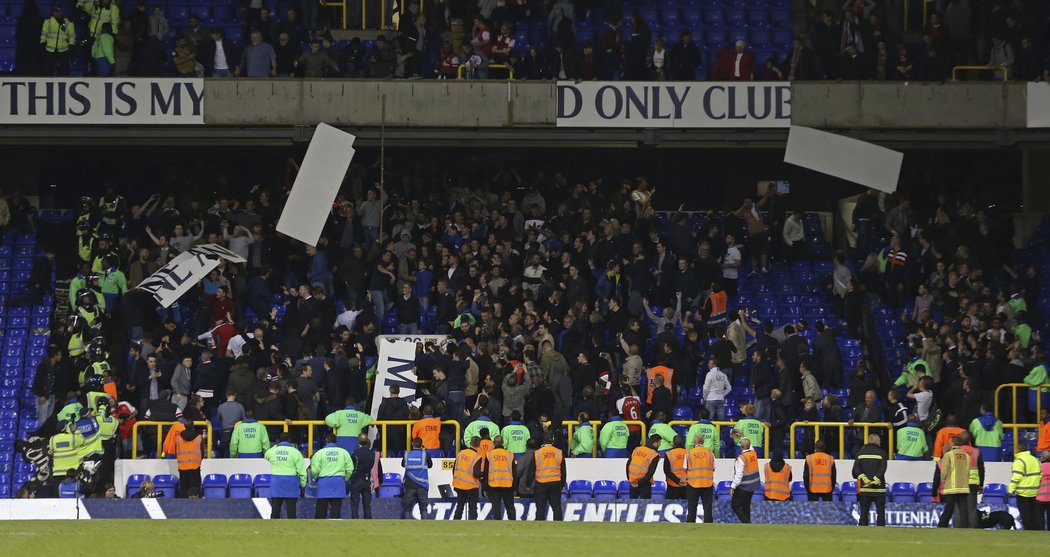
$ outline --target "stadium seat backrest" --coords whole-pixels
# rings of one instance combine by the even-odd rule
[[[252,498],[252,477],[247,474],[232,474],[229,479],[229,498],[234,499]]]
[[[857,500],[857,485],[855,481],[842,482],[840,494],[840,500],[844,502],[853,502]]]
[[[933,486],[931,482],[918,483],[916,493],[918,502],[923,503],[929,503],[932,501],[933,493]]]
[[[594,483],[593,494],[596,499],[615,499],[617,495],[617,486],[615,482],[610,480],[600,480]]]
[[[574,480],[569,483],[568,489],[570,498],[588,498],[592,497],[593,491],[592,481],[587,480]]]
[[[890,495],[893,502],[914,502],[916,495],[916,489],[914,484],[906,482],[900,482],[892,484]]]
[[[155,487],[155,491],[162,493],[164,498],[170,499],[174,499],[176,496],[178,481],[176,477],[172,475],[158,475],[153,477],[153,482]]]
[[[271,483],[271,474],[260,474],[255,476],[254,475],[253,484],[254,497],[266,498],[268,497]]]
[[[227,498],[227,477],[222,474],[209,474],[202,478],[202,496],[205,498]]]
[[[666,482],[662,481],[654,481],[652,488],[652,500],[662,500],[666,499],[667,491],[667,486]]]
[[[628,499],[629,497],[630,486],[629,481],[623,480],[619,482],[617,494],[617,499]]]

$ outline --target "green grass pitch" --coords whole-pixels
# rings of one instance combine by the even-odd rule
[[[202,556],[249,557],[269,555],[411,555],[427,557],[482,555],[549,557],[560,555],[613,557],[632,554],[697,555],[712,551],[726,555],[774,557],[822,554],[856,557],[913,554],[965,556],[1014,555],[1041,555],[1050,541],[1046,532],[955,530],[904,528],[865,528],[841,526],[705,525],[618,523],[498,523],[381,521],[247,520],[137,520],[47,521],[0,521],[0,556],[83,555],[172,557]]]

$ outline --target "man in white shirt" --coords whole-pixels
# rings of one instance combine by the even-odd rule
[[[742,438],[740,443],[741,451],[734,464],[734,472],[730,490],[731,498],[731,506],[741,523],[747,524],[751,523],[751,503],[754,492],[760,484],[756,452],[752,449],[750,441],[746,438]]]
[[[211,37],[214,42],[214,53],[212,63],[212,68],[211,77],[233,77],[228,62],[228,54],[226,51],[226,47],[229,43],[224,40],[223,29],[218,27],[211,28]]]
[[[800,259],[803,254],[802,250],[804,237],[804,229],[801,211],[794,211],[784,222],[782,237],[784,244],[787,246],[790,259]]]
[[[732,234],[727,234],[725,239],[727,250],[722,259],[722,275],[723,279],[722,284],[729,296],[735,296],[737,292],[737,287],[740,265],[741,267],[741,253],[735,238]]]

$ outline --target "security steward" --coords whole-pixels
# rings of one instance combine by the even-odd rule
[[[554,446],[553,434],[549,434],[544,438],[543,445],[534,454],[533,466],[534,472],[533,476],[535,483],[533,488],[535,504],[535,519],[541,521],[546,520],[547,508],[552,507],[554,521],[563,521],[562,503],[561,498],[564,480],[566,476],[566,466],[564,456],[561,450]]]
[[[411,518],[412,507],[418,505],[420,519],[425,521],[428,504],[429,480],[429,470],[433,465],[432,457],[424,447],[423,439],[415,436],[411,441],[411,448],[404,456],[402,460],[402,466],[405,472],[403,480],[403,502],[402,515],[403,519]]]
[[[766,500],[775,501],[786,501],[790,499],[790,487],[792,479],[792,469],[790,465],[784,461],[780,451],[774,451],[770,460],[764,466],[763,474],[765,479],[764,490]]]
[[[969,476],[970,497],[966,506],[970,512],[970,523],[973,528],[979,528],[977,508],[978,496],[982,491],[985,479],[985,471],[984,462],[980,452],[972,443],[972,435],[965,431],[960,433],[952,440],[954,445],[969,455],[971,464]]]
[[[954,528],[970,528],[970,513],[967,509],[970,491],[969,486],[969,472],[971,465],[969,455],[954,444],[953,439],[950,449],[946,445],[945,452],[938,464],[942,483],[942,496],[945,506],[938,523],[938,528],[946,528],[955,514]]]
[[[485,467],[486,477],[487,494],[492,503],[492,518],[496,520],[503,520],[503,509],[505,508],[509,520],[516,520],[516,510],[514,506],[514,474],[515,464],[514,455],[504,448],[502,436],[497,436],[493,439],[494,447],[486,457],[487,462]]]
[[[647,445],[642,445],[634,449],[627,463],[626,471],[627,479],[630,485],[629,494],[630,499],[650,499],[652,495],[652,485],[659,459],[657,449],[662,441],[661,437],[657,435],[649,436]]]
[[[1041,468],[1040,461],[1026,449],[1016,454],[1012,467],[1011,480],[1007,487],[1008,494],[1016,494],[1018,509],[1021,521],[1025,530],[1043,530],[1041,517],[1038,513],[1038,504],[1036,500],[1040,487],[1041,475]]]
[[[285,506],[287,518],[293,519],[297,518],[297,502],[300,497],[301,489],[306,486],[307,478],[305,463],[302,453],[290,442],[290,438],[287,432],[281,432],[278,443],[265,452],[264,458],[271,464],[270,496],[271,510],[271,519],[281,519],[281,507]]]
[[[737,458],[734,464],[734,474],[730,489],[731,499],[731,507],[741,523],[751,524],[751,504],[754,492],[760,483],[757,454],[751,446],[750,441],[746,438],[742,438],[740,443],[741,453]]]
[[[454,466],[452,486],[457,496],[453,517],[457,520],[462,518],[464,507],[467,507],[468,519],[475,521],[478,517],[478,503],[480,487],[480,480],[484,474],[484,462],[477,450],[481,441],[480,437],[475,436],[470,439],[470,446],[460,451],[456,458]]]
[[[880,436],[876,434],[870,434],[866,444],[858,451],[852,470],[852,476],[856,480],[858,488],[858,500],[860,507],[859,526],[869,526],[870,508],[874,504],[876,511],[876,526],[886,526],[885,504],[887,495],[885,474],[887,469],[888,455],[880,446]]]
[[[175,441],[179,475],[179,498],[186,498],[191,490],[199,492],[201,487],[201,480],[202,446],[203,436],[191,421],[187,421],[185,428]]]
[[[322,519],[329,518],[337,519],[341,518],[341,506],[347,495],[347,483],[354,470],[354,465],[349,453],[337,444],[335,433],[329,433],[326,437],[326,445],[314,454],[311,459],[310,468],[311,473],[317,484],[315,519]]]
[[[706,447],[702,434],[698,434],[694,439],[694,447],[688,451],[686,479],[687,485],[686,490],[688,509],[686,522],[691,524],[696,522],[696,510],[698,501],[702,503],[704,523],[713,523],[712,503],[715,456],[713,451]]]
[[[823,440],[817,440],[814,445],[814,452],[805,458],[804,481],[809,501],[832,501],[834,487],[836,483],[835,459],[825,452],[825,445]]]
[[[230,441],[230,458],[261,458],[266,450],[270,449],[270,441],[266,428],[257,422],[254,418],[254,410],[250,408],[245,411],[245,419],[235,424]]]
[[[667,488],[666,499],[673,500],[685,499],[685,491],[687,472],[687,460],[688,452],[684,447],[685,444],[684,439],[681,435],[676,435],[673,439],[672,448],[665,453],[664,467],[664,471],[667,483]]]

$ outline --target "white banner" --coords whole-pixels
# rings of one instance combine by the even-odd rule
[[[559,83],[557,87],[557,127],[674,128],[785,128],[791,124],[791,85],[784,82],[589,82]]]
[[[23,78],[0,78],[0,124],[70,124],[167,125],[204,124],[204,80],[193,78]]]
[[[409,335],[392,334],[388,335],[377,335],[376,340],[377,348],[381,349],[385,341],[392,341],[397,340],[415,343],[431,343],[439,345],[448,339],[448,335],[438,334],[425,334]]]
[[[1028,82],[1026,93],[1027,101],[1027,128],[1046,128],[1050,127],[1050,84],[1043,82]]]
[[[200,245],[180,254],[162,268],[142,281],[136,288],[150,292],[162,307],[166,308],[170,306],[219,265],[219,257],[235,263],[244,263],[245,259],[223,247],[215,244]]]
[[[904,153],[895,151],[863,141],[831,133],[800,126],[791,126],[784,158],[785,162],[799,166],[892,194],[897,188]]]
[[[416,397],[417,385],[417,372],[415,366],[415,355],[416,343],[411,340],[383,340],[379,345],[377,368],[373,384],[372,404],[371,409],[373,419],[377,419],[378,410],[383,398],[389,397],[389,388],[395,384],[400,388],[399,397],[406,400],[409,404],[419,408],[420,404]]]
[[[353,144],[356,137],[323,123],[319,123],[314,133],[276,228],[277,231],[312,246],[316,245],[354,154]]]

